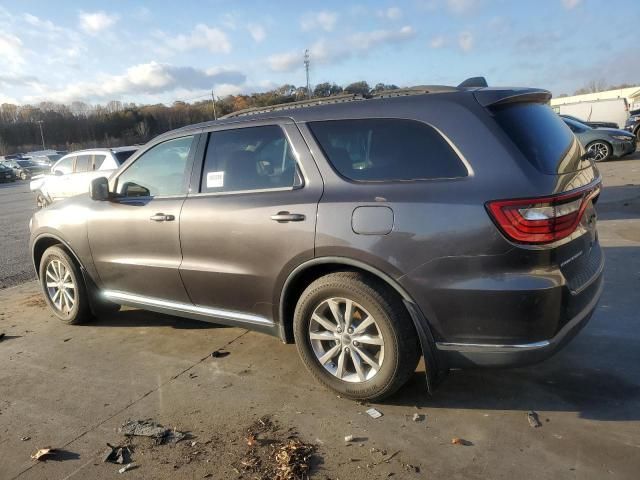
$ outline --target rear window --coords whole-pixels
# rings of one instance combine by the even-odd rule
[[[418,121],[401,119],[355,119],[309,122],[308,126],[335,170],[344,177],[357,181],[399,181],[463,177],[468,175],[467,169],[450,145],[433,127]]]
[[[540,171],[547,174],[557,174],[563,164],[562,171],[566,172],[567,163],[578,167],[582,164],[578,161],[567,161],[567,155],[579,153],[579,149],[572,148],[575,140],[573,133],[563,120],[547,105],[531,103],[521,103],[496,107],[493,111],[496,121],[530,162]]]
[[[129,150],[127,151],[123,151],[115,152],[115,156],[118,163],[121,165],[134,153],[135,153],[135,150]]]

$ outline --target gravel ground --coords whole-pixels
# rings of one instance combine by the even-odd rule
[[[34,195],[29,191],[29,181],[18,181],[14,183],[0,183],[0,243],[2,247],[0,251],[0,289],[22,283],[35,277],[28,250],[29,226],[29,219],[36,209]]]

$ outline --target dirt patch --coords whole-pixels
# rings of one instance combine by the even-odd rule
[[[46,302],[40,293],[31,295],[24,300],[21,305],[27,307],[31,307],[44,308],[48,307]]]

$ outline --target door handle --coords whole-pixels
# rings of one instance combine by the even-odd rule
[[[173,215],[166,215],[162,213],[158,213],[150,217],[151,222],[152,221],[160,222],[167,221],[171,221],[175,220],[175,216]]]
[[[302,214],[292,213],[285,211],[281,211],[276,214],[271,216],[270,218],[275,221],[279,223],[294,222],[304,221],[306,217]]]

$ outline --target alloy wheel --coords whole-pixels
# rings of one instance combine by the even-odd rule
[[[384,340],[379,327],[374,317],[359,304],[347,298],[336,297],[325,300],[318,305],[314,311],[309,326],[309,339],[316,358],[327,371],[342,381],[354,383],[367,381],[374,377],[380,369],[384,360]]]
[[[72,310],[76,302],[76,287],[69,269],[59,260],[53,259],[47,266],[45,275],[46,289],[48,296],[55,308],[61,312],[67,314]]]
[[[608,145],[602,142],[594,142],[588,147],[588,151],[591,152],[595,161],[601,161],[607,158],[610,154]]]

